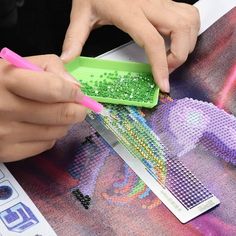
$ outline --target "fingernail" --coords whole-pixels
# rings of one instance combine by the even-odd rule
[[[164,79],[162,82],[162,86],[161,87],[163,88],[161,88],[163,92],[169,93],[170,92],[170,88],[169,81],[168,79]]]
[[[60,57],[63,61],[67,59],[65,58],[68,58],[69,53],[67,52],[69,51],[63,51]]]
[[[76,95],[75,100],[76,103],[80,103],[80,102],[83,98],[85,95],[81,90],[78,90]]]
[[[81,94],[78,94],[77,99],[76,97],[76,102],[81,104],[82,105],[88,108],[96,113],[101,113],[103,109],[103,105],[99,103],[91,98],[85,95],[81,96]]]
[[[63,74],[63,77],[67,80],[71,81],[72,82],[80,87],[81,87],[81,85],[73,76],[66,72]]]
[[[170,74],[176,69],[173,68],[169,68],[169,74]]]

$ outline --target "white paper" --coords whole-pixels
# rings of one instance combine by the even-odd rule
[[[0,163],[0,236],[14,236],[18,235],[27,236],[56,236],[56,234],[48,223],[31,200],[12,175],[3,164]]]

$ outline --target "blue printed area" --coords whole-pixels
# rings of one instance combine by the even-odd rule
[[[29,207],[28,207],[22,203],[19,203],[1,212],[0,213],[0,218],[5,225],[9,231],[21,233],[28,229],[29,228],[39,223],[38,219],[35,216]]]
[[[1,187],[0,185],[0,200],[5,200],[11,197],[13,193],[13,191],[11,187],[6,185],[2,185]]]

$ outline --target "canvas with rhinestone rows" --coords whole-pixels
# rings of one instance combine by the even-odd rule
[[[221,205],[184,225],[177,220],[134,172],[109,147],[101,137],[86,122],[75,125],[67,137],[63,138],[52,151],[21,162],[8,164],[11,170],[30,195],[36,204],[59,235],[174,235],[200,235],[236,235],[236,205],[233,197],[236,193],[235,181],[236,177],[235,167],[236,163],[236,118],[211,104],[200,100],[216,103],[223,83],[227,78],[228,70],[235,61],[235,13],[235,9],[201,37],[192,58],[184,67],[176,72],[171,80],[172,86],[173,99],[159,100],[161,103],[148,115],[144,111],[152,129],[169,150],[202,181],[205,187],[221,199]],[[227,102],[224,106],[225,110],[236,115],[236,94],[233,86],[232,93],[227,93]],[[141,171],[146,170],[141,166]],[[186,97],[196,98],[194,100]]]
[[[87,120],[121,157],[136,173],[148,186],[169,209],[182,223],[185,223],[206,211],[219,204],[219,200],[183,165],[180,161],[167,150],[158,137],[149,126],[141,111],[137,108],[125,106],[115,106],[107,105],[106,107],[109,112],[108,116],[102,116],[91,113]]]

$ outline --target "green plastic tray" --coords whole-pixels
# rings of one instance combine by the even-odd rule
[[[151,108],[157,105],[158,100],[159,90],[154,81],[152,75],[150,66],[148,64],[132,62],[113,61],[95,58],[79,57],[65,65],[66,69],[70,73],[80,82],[82,91],[87,95],[99,102],[106,103],[127,105]]]

